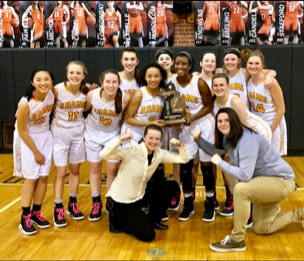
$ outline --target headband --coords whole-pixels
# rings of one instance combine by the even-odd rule
[[[193,64],[193,59],[191,55],[189,55],[191,54],[185,51],[179,51],[181,52],[177,53],[176,57],[182,55],[186,56],[189,60],[191,64],[192,66]]]
[[[224,53],[224,57],[228,54],[233,54],[237,56],[239,59],[241,57],[239,51],[238,51],[234,49],[226,49]]]
[[[157,59],[158,59],[160,55],[165,54],[169,55],[172,60],[173,58],[173,53],[169,50],[163,49],[165,50],[160,50],[157,55],[156,58]]]

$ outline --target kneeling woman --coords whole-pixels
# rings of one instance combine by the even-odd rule
[[[111,206],[109,217],[110,227],[110,232],[118,232],[123,231],[134,236],[140,240],[149,242],[155,238],[155,231],[161,219],[162,209],[158,210],[160,214],[158,215],[149,211],[149,215],[145,214],[142,210],[141,200],[144,196],[147,183],[150,179],[160,163],[185,163],[189,161],[189,157],[186,148],[176,139],[171,139],[171,145],[179,147],[179,155],[159,148],[160,143],[163,135],[162,128],[154,124],[146,126],[144,133],[142,142],[140,144],[132,142],[122,146],[120,145],[126,141],[132,139],[132,134],[128,131],[117,140],[105,146],[100,153],[100,157],[104,159],[117,159],[121,160],[120,166],[117,176],[114,180],[106,196],[110,198]],[[153,219],[158,216],[159,220]],[[164,193],[167,190],[163,189]]]

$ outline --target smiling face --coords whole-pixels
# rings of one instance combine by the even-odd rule
[[[212,82],[212,87],[213,91],[217,98],[218,97],[226,97],[227,94],[229,89],[229,86],[225,78],[214,78]]]
[[[263,63],[260,57],[256,56],[251,56],[253,57],[249,57],[247,61],[246,67],[250,75],[253,76],[258,75],[263,69]]]
[[[138,65],[139,61],[139,60],[135,52],[126,52],[128,51],[124,52],[121,59],[121,63],[124,68],[125,71],[128,72],[134,72],[137,65]]]
[[[223,112],[219,114],[217,118],[217,125],[218,129],[222,134],[226,136],[229,135],[230,131],[230,122],[228,114],[224,112]]]
[[[80,87],[82,81],[85,77],[85,73],[83,68],[81,65],[73,63],[72,63],[68,65],[67,72],[67,77],[69,84],[73,86],[77,86]]]
[[[38,71],[34,76],[32,82],[31,80],[31,84],[35,87],[36,92],[40,93],[41,94],[46,95],[49,91],[53,85],[53,83],[51,77],[49,73],[45,71]]]
[[[144,143],[147,148],[149,154],[151,153],[159,147],[161,141],[162,135],[161,131],[153,129],[149,129],[146,134],[143,138]]]
[[[214,54],[210,53],[206,53],[203,57],[200,63],[200,67],[201,66],[203,71],[208,72],[206,73],[213,72],[216,68],[216,56]]]
[[[174,67],[175,71],[179,77],[185,76],[190,74],[189,73],[189,72],[191,68],[191,65],[188,58],[185,56],[178,56],[175,58]]]
[[[158,57],[157,62],[160,66],[161,64],[161,66],[164,70],[168,71],[170,70],[172,66],[174,61],[173,60],[168,54],[162,54]]]
[[[148,68],[145,75],[145,79],[147,83],[147,87],[153,89],[159,88],[159,84],[160,84],[162,78],[161,73],[158,68],[154,67],[149,67],[151,68]]]
[[[118,90],[120,83],[118,75],[117,75],[113,73],[108,73],[104,75],[104,78],[101,84],[103,88],[105,93],[110,96],[115,96]]]
[[[225,54],[224,61],[224,65],[227,70],[228,70],[228,72],[237,70],[238,69],[238,65],[239,65],[241,61],[240,58],[239,58],[234,54],[227,54],[226,56]]]

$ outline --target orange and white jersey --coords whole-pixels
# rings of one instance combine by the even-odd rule
[[[1,9],[2,24],[3,23],[10,23],[12,19],[13,15],[11,8],[7,8],[5,9]]]
[[[84,118],[83,114],[86,101],[86,95],[80,91],[75,95],[68,90],[66,85],[63,81],[54,87],[57,88],[58,95],[56,101],[55,109],[54,118],[52,122],[52,126],[56,126],[66,128],[75,128],[80,127],[78,128],[84,127]]]
[[[105,35],[109,34],[113,32],[115,32],[119,30],[119,19],[117,14],[114,10],[111,15],[109,12],[105,12],[104,19],[104,31]]]
[[[161,24],[166,23],[166,9],[165,5],[161,4],[159,7],[157,4],[156,9],[157,13],[156,14],[156,21],[157,25],[159,23]]]
[[[206,18],[219,18],[218,10],[219,6],[219,3],[216,2],[218,1],[205,1],[206,13]]]
[[[285,17],[292,18],[297,18],[297,14],[298,16],[301,10],[301,7],[298,1],[287,1],[286,6]]]

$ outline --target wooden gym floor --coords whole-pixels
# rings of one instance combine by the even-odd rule
[[[64,228],[55,228],[52,222],[54,205],[52,184],[55,171],[53,166],[48,183],[48,188],[42,209],[45,217],[51,222],[51,227],[47,229],[38,229],[38,234],[31,236],[26,236],[21,233],[18,228],[21,212],[20,192],[23,181],[12,176],[13,170],[13,159],[12,154],[0,154],[0,226],[1,230],[0,243],[0,260],[7,260],[299,260],[304,259],[304,228],[299,224],[293,224],[280,231],[270,235],[256,235],[249,229],[246,236],[247,251],[243,252],[221,253],[214,252],[209,249],[209,243],[220,240],[231,232],[233,217],[223,217],[218,214],[214,222],[208,223],[202,221],[203,205],[205,195],[200,174],[198,179],[197,194],[195,205],[195,215],[185,222],[178,221],[178,212],[169,212],[170,218],[167,222],[169,229],[165,231],[157,231],[156,239],[150,243],[141,242],[130,236],[123,233],[119,234],[111,234],[108,229],[108,218],[103,207],[102,219],[96,222],[90,222],[87,218],[91,210],[91,202],[90,189],[88,183],[88,163],[84,163],[81,168],[81,181],[78,200],[80,209],[85,214],[85,219],[81,221],[74,221],[67,215],[68,226]],[[290,163],[296,174],[296,181],[299,187],[291,196],[282,203],[281,210],[288,210],[304,206],[304,157],[286,157],[285,160]],[[225,192],[222,179],[219,175],[217,182],[217,198],[222,208],[225,200]],[[151,257],[147,252],[160,249],[157,253],[165,250],[165,255],[161,257]],[[105,175],[103,170],[102,178],[103,182],[102,189],[103,202],[105,202]],[[65,188],[64,202],[65,208],[68,200],[68,183]],[[169,178],[173,167],[166,164],[165,169]]]

